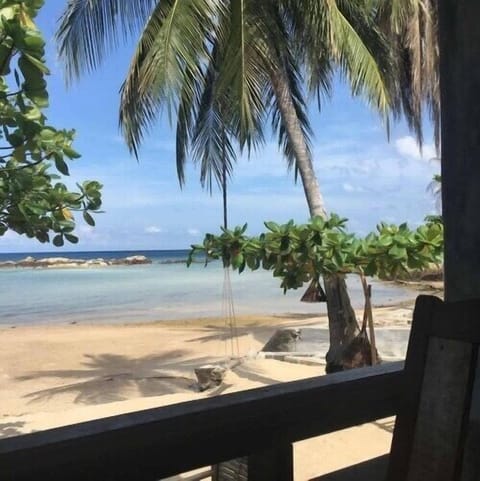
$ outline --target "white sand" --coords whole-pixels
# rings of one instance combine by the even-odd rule
[[[0,374],[0,437],[12,436],[112,415],[258,387],[274,383],[306,378],[323,374],[323,367],[294,364],[268,359],[249,359],[227,374],[224,384],[216,389],[200,393],[195,390],[194,368],[207,363],[224,361],[231,350],[229,331],[220,320],[194,320],[165,323],[121,325],[83,325],[19,327],[1,329]],[[299,443],[295,447],[296,480],[307,480],[314,476],[388,452],[391,435],[392,421],[364,425]],[[239,350],[242,355],[258,352],[279,325],[299,326],[326,325],[326,318],[285,319],[251,316],[238,320]],[[375,317],[382,326],[409,326],[413,306],[405,304],[398,307],[381,308],[375,311]]]

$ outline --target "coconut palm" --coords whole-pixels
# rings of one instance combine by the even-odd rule
[[[440,144],[440,98],[439,75],[438,19],[437,4],[436,0],[393,0],[387,1],[380,0],[375,2],[377,11],[377,22],[380,28],[387,38],[392,53],[393,65],[391,80],[391,96],[393,100],[393,111],[398,115],[404,115],[410,127],[415,133],[420,146],[423,142],[424,107],[426,107],[434,128],[434,136],[435,144],[438,151]]]
[[[311,216],[326,216],[326,209],[313,166],[310,144],[311,130],[307,113],[306,90],[315,93],[320,104],[323,97],[331,93],[333,74],[340,71],[349,82],[354,94],[361,95],[385,117],[391,106],[391,88],[385,79],[389,70],[388,53],[380,33],[373,27],[377,12],[370,0],[331,0],[323,2],[299,0],[268,0],[260,2],[249,0],[70,0],[62,18],[58,36],[60,57],[65,61],[67,78],[71,80],[97,68],[111,49],[125,36],[140,34],[121,92],[120,125],[129,148],[137,157],[139,146],[163,109],[176,119],[177,169],[180,185],[184,183],[184,165],[189,157],[200,164],[201,182],[211,189],[212,181],[223,182],[225,172],[231,175],[237,142],[241,150],[249,151],[261,147],[269,119],[289,165],[300,176]],[[357,325],[342,276],[331,276],[325,280],[329,311],[331,347],[328,359],[332,369],[341,364],[341,351],[356,333]]]
[[[430,182],[427,187],[427,191],[433,195],[435,202],[435,207],[438,214],[441,214],[442,210],[442,184],[441,175],[435,174]]]

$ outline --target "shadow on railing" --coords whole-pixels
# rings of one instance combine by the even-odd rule
[[[36,433],[0,440],[0,469],[2,481],[54,480],[83,481],[152,481],[200,467],[243,456],[249,456],[249,480],[276,481],[292,479],[293,462],[291,446],[294,442],[393,415],[397,410],[397,404],[403,389],[403,362],[395,362],[382,365],[244,391],[212,398],[130,413]]]

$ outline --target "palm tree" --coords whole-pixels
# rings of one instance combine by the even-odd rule
[[[121,92],[120,123],[127,144],[134,155],[138,156],[138,147],[163,108],[176,114],[177,168],[180,185],[184,183],[184,165],[188,157],[201,164],[201,183],[210,187],[214,179],[222,186],[225,172],[232,174],[236,143],[248,152],[261,146],[267,121],[271,121],[289,165],[300,176],[311,216],[326,216],[326,209],[314,169],[310,147],[311,130],[307,115],[305,86],[316,95],[320,105],[323,96],[330,94],[334,72],[340,70],[349,82],[354,94],[362,95],[385,117],[392,106],[390,98],[392,88],[387,81],[389,53],[374,23],[378,9],[372,9],[372,0],[330,0],[323,2],[299,0],[268,0],[260,2],[248,0],[136,0],[70,0],[62,19],[58,35],[60,57],[64,60],[69,81],[97,68],[107,54],[123,36],[139,32],[139,39]],[[357,324],[346,289],[345,280],[340,276],[329,276],[325,281],[330,327],[330,349],[327,359],[330,371],[340,368],[343,349],[355,335]]]
[[[382,0],[374,0],[377,17],[377,24],[387,38],[392,53],[393,65],[390,88],[393,111],[396,115],[402,115],[406,118],[410,128],[416,135],[420,148],[423,142],[424,107],[428,113],[434,128],[434,138],[436,147],[438,152],[440,145],[440,101],[439,68],[438,21],[437,2],[434,0],[391,0],[387,2]]]
[[[437,213],[441,215],[442,209],[442,182],[441,175],[435,174],[430,182],[427,187],[427,191],[433,195],[435,202],[435,206]]]

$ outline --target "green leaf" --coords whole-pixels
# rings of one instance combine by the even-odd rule
[[[58,171],[64,175],[69,175],[69,171],[68,166],[66,163],[60,156],[56,155],[54,156],[55,164],[55,165]]]
[[[264,224],[267,228],[269,230],[272,232],[276,233],[280,232],[280,227],[277,223],[270,221],[266,222],[264,222]]]
[[[57,234],[53,239],[53,243],[56,247],[60,247],[64,245],[64,241],[63,236],[62,234]]]
[[[407,250],[403,247],[398,246],[394,245],[388,252],[394,259],[402,260],[406,260],[407,258]]]
[[[69,146],[65,146],[63,149],[64,154],[69,158],[72,159],[76,159],[81,157],[81,155],[72,148]]]
[[[83,212],[83,217],[86,223],[91,226],[95,226],[95,221],[91,215],[86,211]]]
[[[65,233],[64,236],[70,243],[77,244],[79,240],[77,236],[70,234]]]

